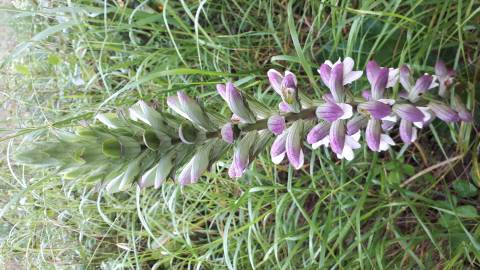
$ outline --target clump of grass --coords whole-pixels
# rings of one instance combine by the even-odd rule
[[[422,133],[419,142],[408,148],[396,148],[384,156],[366,152],[353,163],[338,162],[325,151],[308,151],[310,166],[298,173],[287,167],[273,166],[267,155],[262,155],[243,178],[233,181],[227,178],[220,164],[197,184],[182,188],[168,181],[160,190],[135,190],[113,195],[93,189],[97,183],[60,178],[53,170],[36,170],[14,164],[10,156],[27,141],[44,140],[55,130],[72,128],[92,121],[95,113],[129,106],[141,98],[163,108],[166,96],[180,89],[201,97],[222,113],[225,108],[215,96],[215,84],[230,78],[245,81],[245,90],[266,104],[275,106],[278,101],[262,82],[269,67],[289,69],[300,75],[304,92],[319,96],[326,91],[319,82],[315,69],[326,59],[347,55],[353,57],[362,69],[367,59],[374,58],[384,66],[398,66],[406,62],[424,71],[440,57],[456,68],[458,79],[455,92],[463,97],[475,115],[478,102],[475,86],[479,77],[478,14],[480,6],[474,1],[367,1],[349,2],[290,1],[166,2],[107,1],[102,3],[86,0],[68,4],[31,5],[25,10],[6,10],[15,20],[26,39],[1,66],[14,72],[1,76],[7,85],[1,97],[15,108],[6,135],[2,137],[4,158],[1,163],[2,211],[1,261],[6,265],[45,268],[53,263],[60,267],[111,268],[228,268],[232,269],[261,268],[297,269],[302,268],[474,268],[479,266],[480,250],[479,207],[478,120],[472,125],[462,125],[459,130],[437,122]]]

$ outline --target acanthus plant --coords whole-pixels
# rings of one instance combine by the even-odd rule
[[[354,70],[354,60],[348,57],[333,63],[327,59],[318,70],[321,80],[329,91],[319,100],[312,100],[300,92],[296,75],[289,71],[281,73],[271,68],[267,74],[270,85],[281,98],[278,109],[271,109],[249,97],[230,82],[217,85],[217,91],[233,114],[227,117],[206,110],[201,102],[181,91],[167,98],[167,104],[175,114],[155,110],[141,100],[126,112],[98,114],[96,119],[104,125],[93,125],[79,128],[75,133],[56,131],[54,139],[36,144],[17,155],[17,160],[23,163],[56,167],[68,178],[83,178],[91,181],[98,180],[98,189],[105,188],[110,192],[125,190],[137,182],[140,187],[158,187],[170,177],[182,185],[194,183],[232,147],[233,159],[228,168],[228,174],[232,179],[241,177],[258,154],[274,139],[270,149],[270,155],[274,164],[281,164],[286,158],[296,171],[304,166],[304,145],[305,141],[315,149],[321,146],[330,148],[338,159],[354,160],[355,150],[360,148],[362,135],[369,150],[377,152],[385,151],[396,144],[392,137],[393,129],[398,124],[401,141],[406,144],[414,142],[418,136],[418,130],[430,124],[436,116],[446,122],[472,122],[472,116],[458,96],[454,96],[453,108],[437,99],[447,96],[447,90],[453,83],[454,73],[440,61],[435,65],[436,75],[425,74],[414,80],[410,67],[404,65],[399,68],[380,67],[374,60],[366,64],[366,75],[369,86],[360,97],[353,96],[348,86],[362,77],[363,71]],[[397,96],[391,89],[399,83],[401,87]],[[439,87],[438,96],[430,89]]]

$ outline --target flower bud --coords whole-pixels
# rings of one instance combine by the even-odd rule
[[[221,131],[221,135],[223,140],[228,143],[231,144],[234,142],[234,133],[233,126],[231,123],[227,123],[222,127]]]
[[[280,135],[285,130],[286,126],[285,118],[284,116],[276,115],[272,115],[268,120],[267,125],[269,130],[276,135]]]

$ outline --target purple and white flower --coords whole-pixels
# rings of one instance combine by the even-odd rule
[[[418,128],[422,128],[431,120],[431,115],[425,107],[417,107],[411,104],[397,104],[393,107],[393,111],[401,118],[400,125],[400,136],[403,142],[408,144],[414,142],[417,137],[417,129],[411,125],[415,124]]]
[[[345,94],[343,86],[349,84],[358,79],[362,76],[363,72],[361,71],[353,71],[354,63],[353,58],[347,57],[342,61],[339,59],[334,65],[330,60],[326,60],[320,67],[318,71],[324,84],[329,88],[336,102],[343,102],[344,100]]]
[[[297,86],[297,81],[296,77],[293,73],[289,71],[285,71],[285,74],[283,75],[275,69],[270,69],[267,73],[268,78],[272,87],[281,97],[282,101],[279,105],[280,110],[284,112],[299,112],[301,108],[298,95]]]
[[[410,71],[409,66],[403,65],[400,69],[400,82],[406,92],[400,92],[400,96],[409,100],[413,103],[419,101],[421,96],[429,90],[437,86],[438,86],[435,77],[427,74],[422,75],[421,77],[416,80],[415,84],[413,84],[413,78]]]
[[[367,112],[370,116],[367,124],[366,133],[366,139],[368,147],[373,151],[386,151],[390,146],[395,144],[392,138],[387,134],[382,132],[382,123],[385,123],[386,130],[387,130],[396,123],[396,118],[392,113],[392,105],[396,102],[392,99],[383,99],[386,88],[396,85],[398,70],[381,67],[374,61],[370,61],[367,65],[366,70],[367,78],[371,86],[369,94],[362,94],[368,101],[358,105],[357,109],[362,112],[363,111]]]
[[[442,97],[446,97],[448,86],[452,85],[455,75],[455,71],[452,69],[448,69],[445,64],[442,60],[438,60],[435,65],[435,74],[439,84],[439,90],[438,94]]]
[[[338,60],[335,64],[328,60],[318,69],[318,71],[324,84],[330,89],[330,95],[324,95],[326,103],[317,107],[316,113],[317,117],[330,123],[328,135],[323,136],[323,133],[317,132],[325,130],[325,126],[319,124],[311,130],[309,134],[311,144],[317,147],[321,145],[330,146],[333,152],[335,152],[338,158],[345,158],[348,160],[353,160],[353,149],[359,148],[358,140],[360,133],[351,135],[346,135],[346,120],[353,116],[353,109],[351,105],[345,103],[345,93],[344,86],[360,78],[363,73],[362,71],[353,71],[354,63],[353,58],[347,57],[342,61]]]
[[[297,170],[303,166],[304,162],[304,156],[302,148],[303,134],[304,125],[303,120],[297,120],[286,130],[281,134],[277,136],[272,145],[270,152],[273,163],[277,164],[281,163],[286,155],[291,165]]]

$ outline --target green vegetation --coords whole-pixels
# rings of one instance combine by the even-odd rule
[[[478,104],[480,93],[480,4],[476,0],[313,1],[238,0],[220,1],[139,1],[127,0],[31,1],[15,1],[17,8],[3,8],[22,42],[1,65],[0,98],[3,112],[9,116],[1,119],[0,172],[0,262],[4,268],[48,269],[52,268],[105,269],[252,269],[477,269],[480,265],[480,148]],[[98,112],[124,111],[141,99],[160,110],[166,109],[166,97],[179,90],[202,99],[206,107],[216,109],[220,115],[230,112],[215,90],[215,85],[230,79],[242,82],[242,90],[268,106],[276,107],[280,99],[268,85],[265,74],[269,68],[288,69],[298,75],[300,91],[317,98],[327,91],[315,70],[327,59],[335,60],[345,56],[355,58],[356,68],[364,70],[367,59],[374,59],[383,66],[411,65],[413,70],[432,73],[435,61],[441,58],[458,73],[454,93],[460,95],[474,115],[474,124],[448,124],[438,121],[423,129],[417,142],[409,146],[397,146],[382,154],[371,153],[364,145],[353,162],[340,161],[323,148],[313,151],[305,144],[306,166],[298,172],[285,165],[274,166],[265,150],[239,180],[229,179],[226,168],[230,160],[223,159],[195,184],[182,187],[169,179],[159,188],[135,188],[109,195],[98,182],[85,177],[61,177],[57,169],[42,169],[16,164],[14,154],[33,142],[39,143],[94,122]],[[113,142],[101,149],[113,155],[119,155]],[[352,92],[359,94],[368,83],[353,83]],[[66,147],[52,151],[73,151]]]

